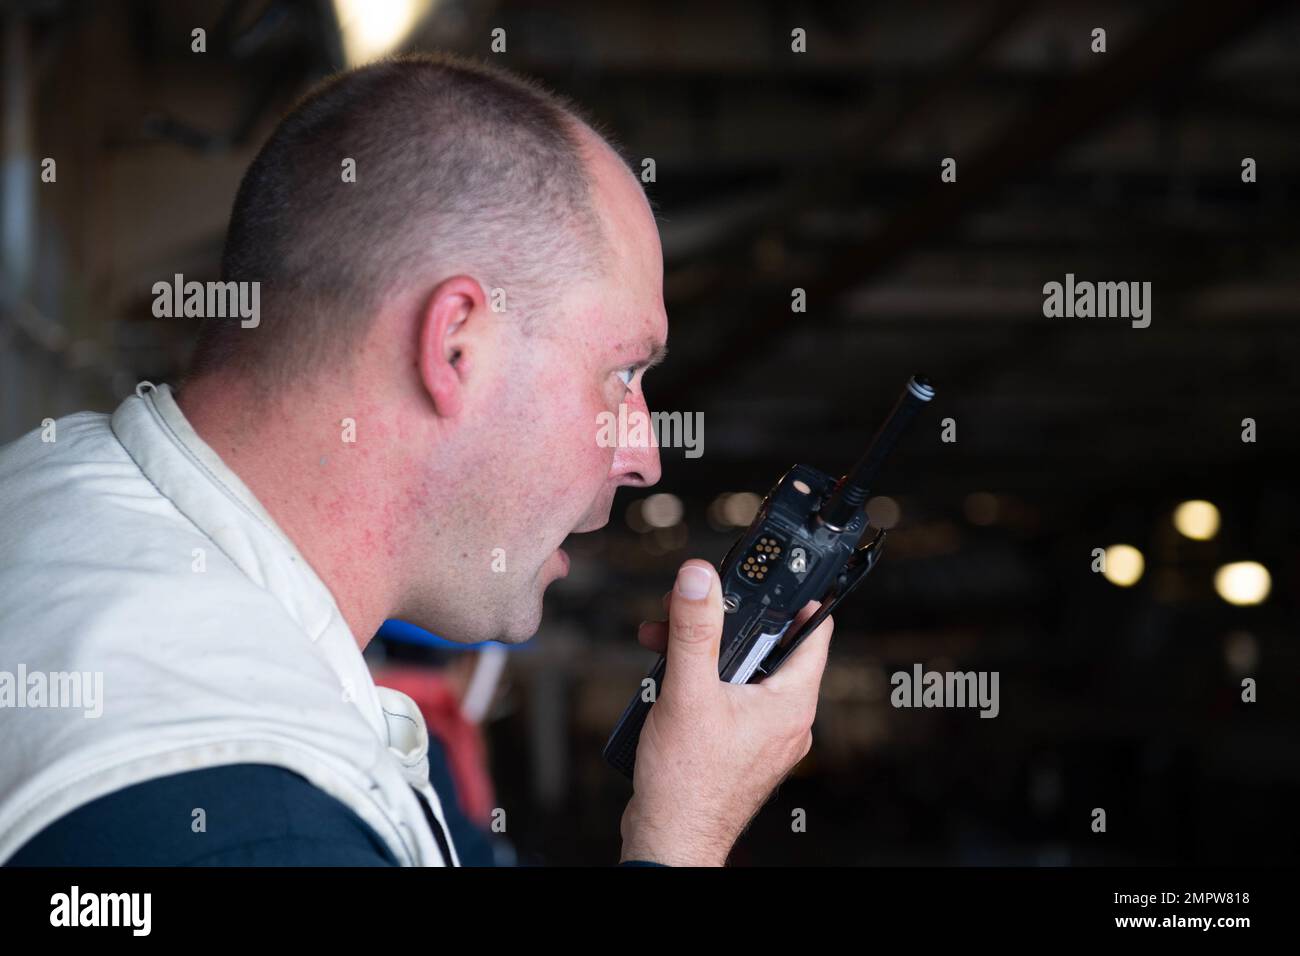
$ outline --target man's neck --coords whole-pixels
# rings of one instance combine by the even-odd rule
[[[393,511],[385,508],[379,490],[392,491],[393,474],[385,474],[385,461],[350,434],[346,419],[355,418],[358,409],[344,397],[295,393],[293,405],[266,400],[242,385],[213,377],[189,381],[175,397],[191,426],[245,484],[305,558],[331,592],[358,645],[364,649],[396,603],[395,530],[383,524]]]

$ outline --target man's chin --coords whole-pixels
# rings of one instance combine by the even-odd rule
[[[521,636],[517,633],[513,632],[506,633],[497,639],[498,643],[510,645],[517,645],[525,643],[533,638],[537,634],[537,629],[535,628],[525,635]]]
[[[497,605],[495,613],[488,613],[474,620],[465,620],[459,633],[449,630],[446,634],[434,626],[433,631],[446,639],[466,644],[494,641],[506,644],[521,644],[535,636],[540,628],[543,616],[543,600],[546,589],[557,580],[568,575],[570,558],[562,548],[550,554],[535,574],[528,595],[517,594],[517,604],[513,608]]]
[[[540,594],[534,608],[521,614],[506,624],[501,633],[496,639],[501,643],[512,644],[521,644],[529,640],[536,635],[540,627],[542,618],[542,607]]]
[[[499,640],[503,643],[517,644],[526,642],[537,634],[542,622],[544,597],[547,588],[557,580],[567,575],[569,568],[569,559],[567,553],[558,548],[544,563],[537,575],[535,597],[530,608],[521,611],[520,615],[509,623]]]

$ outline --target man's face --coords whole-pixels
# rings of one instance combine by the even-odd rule
[[[458,454],[465,466],[459,473],[475,486],[458,495],[462,519],[439,549],[445,555],[448,543],[462,544],[455,610],[440,600],[443,635],[465,641],[495,639],[517,642],[531,638],[540,624],[545,587],[568,572],[568,556],[559,548],[569,533],[594,531],[607,523],[616,489],[621,485],[646,487],[660,480],[660,464],[656,446],[612,447],[602,439],[603,415],[619,416],[621,404],[628,421],[649,413],[642,387],[645,368],[662,356],[668,332],[662,293],[662,255],[655,221],[638,185],[610,153],[596,177],[596,191],[612,259],[604,279],[574,286],[543,327],[525,338],[502,323],[501,360],[494,364],[491,383],[467,411],[466,427]]]

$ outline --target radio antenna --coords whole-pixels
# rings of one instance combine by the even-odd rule
[[[917,412],[934,398],[935,392],[930,382],[925,376],[918,374],[911,377],[891,412],[874,436],[866,451],[853,467],[841,480],[818,512],[818,520],[833,530],[842,530],[849,525],[862,506],[883,463]]]

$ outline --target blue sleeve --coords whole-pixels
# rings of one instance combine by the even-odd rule
[[[397,866],[398,862],[378,835],[345,805],[291,771],[273,766],[241,764],[192,771],[147,781],[101,797],[60,818],[27,843],[6,864],[13,866]]]
[[[240,764],[197,770],[151,780],[105,795],[67,814],[44,829],[6,862],[8,866],[397,866],[398,862],[381,838],[350,809],[290,770],[268,765]],[[455,805],[454,790],[440,754],[431,751],[431,781],[444,797],[444,811],[463,866],[492,866],[495,862],[491,843],[481,830],[462,817]],[[625,861],[621,866],[663,866],[652,861]]]

